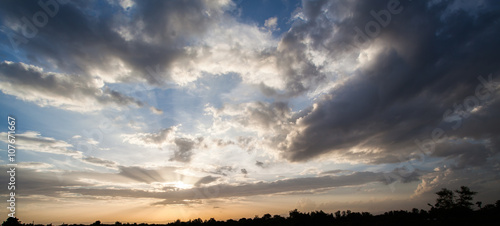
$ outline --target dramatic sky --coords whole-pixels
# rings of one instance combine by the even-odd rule
[[[30,1],[8,0],[0,2],[0,115],[1,199],[7,199],[7,115],[16,117],[17,173],[17,216],[24,222],[48,223],[135,222],[165,222],[198,218],[236,219],[269,213],[286,215],[289,210],[334,212],[338,210],[367,211],[375,213],[398,209],[429,208],[426,203],[434,203],[436,191],[442,188],[456,189],[465,184],[478,193],[475,201],[492,204],[500,197],[500,3],[496,0],[417,1],[403,0],[354,1],[350,0],[279,0],[61,1],[52,0]],[[5,202],[1,218],[8,217]]]

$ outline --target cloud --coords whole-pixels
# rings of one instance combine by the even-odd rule
[[[160,191],[169,188],[170,184],[175,183],[180,181],[189,184],[193,184],[201,178],[181,174],[176,172],[179,168],[171,167],[163,167],[148,169],[140,167],[130,166],[118,166],[119,171],[106,173],[94,171],[67,171],[59,169],[51,169],[53,166],[43,163],[30,163],[20,162],[16,171],[19,172],[16,176],[16,190],[30,196],[34,196],[41,195],[62,198],[68,194],[76,194],[72,192],[72,188],[95,189],[114,189],[119,188],[133,193],[137,190],[141,190],[145,191],[150,190]],[[8,181],[8,175],[0,175],[0,181]],[[1,169],[7,171],[7,166],[0,166]],[[86,196],[85,199],[94,198]],[[43,168],[34,168],[35,166]]]
[[[287,103],[283,102],[278,102],[270,103],[257,101],[238,104],[225,104],[222,108],[216,109],[210,106],[205,109],[211,113],[215,120],[214,127],[221,128],[220,130],[235,128],[239,131],[246,131],[255,133],[259,136],[266,136],[271,137],[270,142],[276,142],[284,139],[283,135],[288,131],[289,124],[292,112]],[[252,144],[253,138],[249,137],[238,137],[238,144],[243,148],[249,148]]]
[[[97,77],[108,83],[146,83],[158,86],[162,86],[172,82],[182,85],[192,82],[206,74],[218,75],[232,73],[236,73],[240,75],[244,83],[262,86],[264,94],[271,96],[277,95],[284,97],[297,95],[313,89],[325,79],[332,70],[328,70],[309,53],[313,49],[310,45],[307,36],[300,32],[316,32],[306,28],[313,24],[315,29],[329,27],[311,20],[305,25],[296,22],[291,30],[280,40],[255,25],[241,23],[231,14],[236,5],[231,1],[200,1],[195,4],[188,4],[176,0],[165,2],[139,2],[132,4],[109,2],[99,4],[99,8],[104,12],[112,12],[113,16],[94,17],[85,12],[96,5],[76,2],[61,5],[56,16],[27,43],[18,46],[31,64],[85,77]],[[23,34],[20,17],[25,16],[29,17],[39,10],[37,5],[20,2],[2,3],[2,19],[10,30],[18,34]],[[265,27],[274,30],[277,26],[277,17],[271,17],[265,21]],[[304,11],[310,11],[311,3],[305,2]],[[48,51],[46,45],[55,46]],[[70,32],[67,27],[74,27]],[[160,25],[157,21],[164,21]],[[326,31],[320,35],[327,35]],[[151,109],[154,114],[156,109]]]
[[[117,163],[113,161],[107,160],[102,159],[91,156],[87,156],[89,157],[84,157],[83,156],[82,161],[93,164],[100,166],[105,166],[111,168],[116,168],[117,164]]]
[[[189,57],[190,53],[183,48],[187,45],[186,40],[201,36],[210,28],[214,21],[218,21],[226,8],[231,6],[231,1],[201,1],[188,4],[182,1],[163,1],[145,2],[139,1],[129,5],[132,9],[118,7],[112,2],[104,2],[97,5],[102,12],[112,12],[113,16],[98,16],[87,14],[87,10],[93,10],[97,3],[88,3],[71,2],[60,6],[57,14],[27,43],[18,46],[22,55],[28,55],[32,61],[47,65],[49,61],[53,67],[78,74],[98,76],[107,82],[142,81],[152,84],[163,84],[165,81],[179,79],[169,68],[175,60]],[[3,2],[1,7],[2,20],[6,26],[19,35],[23,34],[20,18],[24,16],[29,18],[40,9],[38,5],[24,2]],[[154,67],[161,64],[160,70],[153,73],[148,73],[147,67]],[[47,45],[52,46],[49,51]]]
[[[265,20],[264,26],[271,31],[277,30],[276,29],[278,24],[277,23],[277,17],[272,17]]]
[[[151,112],[158,115],[162,115],[163,113],[163,111],[162,110],[152,106],[150,108]]]
[[[209,173],[218,175],[227,176],[229,175],[227,173],[235,171],[237,169],[235,169],[231,166],[218,166],[213,170],[206,171]]]
[[[488,157],[493,157],[491,156],[496,152],[487,147],[487,144],[483,143],[474,143],[478,141],[466,141],[457,141],[439,144],[436,148],[436,151],[432,153],[432,156],[440,157],[444,157],[450,159],[454,159],[456,163],[455,167],[460,168],[480,166],[486,164]]]
[[[23,55],[28,55],[33,64],[53,67],[58,70],[89,77],[97,76],[107,83],[147,83],[158,87],[173,82],[177,84],[184,85],[194,81],[205,73],[220,75],[232,72],[240,74],[248,84],[258,84],[263,82],[274,87],[282,87],[281,80],[275,76],[276,68],[276,57],[272,53],[276,42],[269,33],[260,30],[257,26],[240,23],[230,14],[235,5],[232,1],[201,1],[188,4],[180,0],[169,1],[135,2],[124,7],[116,7],[117,3],[105,2],[98,5],[101,12],[111,12],[113,16],[96,17],[88,14],[86,10],[91,10],[97,5],[74,2],[62,5],[56,16],[27,43],[17,46]],[[20,18],[24,16],[29,17],[39,10],[38,5],[21,2],[10,2],[1,4],[1,19],[12,32],[19,35],[23,33]],[[49,52],[45,46],[53,46]],[[67,27],[74,27],[69,32]]]
[[[242,197],[260,195],[267,195],[288,192],[340,187],[356,185],[360,185],[373,182],[379,182],[383,180],[382,174],[366,172],[360,172],[349,175],[335,177],[331,176],[316,177],[287,179],[270,182],[265,182],[249,183],[236,185],[222,184],[207,186],[200,190],[197,188],[167,191],[163,192],[149,192],[134,190],[100,189],[95,189],[75,188],[70,191],[84,195],[120,197],[135,197],[164,199],[169,203],[176,203],[183,200],[190,200],[194,201],[206,199],[219,198]]]
[[[198,187],[205,184],[209,184],[213,182],[217,181],[218,177],[207,176],[205,177],[204,177],[197,181],[194,185],[196,187]]]
[[[169,143],[172,139],[177,128],[176,126],[175,126],[163,129],[156,133],[144,133],[130,134],[126,134],[122,135],[123,139],[123,141],[128,143],[133,144],[149,147],[160,147],[165,144]]]
[[[203,142],[203,137],[194,138],[184,137],[182,133],[177,133],[178,126],[173,126],[168,128],[162,129],[156,133],[146,133],[126,134],[122,134],[123,141],[128,143],[151,148],[155,147],[160,148],[165,147],[173,150],[173,155],[170,159],[170,161],[186,162],[190,162],[193,154],[193,149],[195,148]]]
[[[194,141],[186,138],[176,138],[174,142],[177,146],[179,148],[175,151],[174,152],[174,156],[169,160],[172,160],[182,162],[187,162],[191,161],[192,152],[193,146],[194,148],[195,143]]]
[[[88,111],[99,110],[108,105],[120,106],[126,106],[131,105],[140,107],[144,105],[142,102],[118,92],[105,87],[103,82],[97,78],[56,73],[44,72],[42,68],[22,63],[16,63],[4,61],[0,63],[0,90],[6,94],[12,95],[23,100],[33,102],[40,106],[51,106],[74,111]]]
[[[34,170],[38,172],[49,170],[56,170],[54,165],[48,164],[49,163],[37,162],[20,162],[19,164],[18,162],[18,167],[21,168],[26,169],[30,169]]]
[[[58,191],[66,189],[60,189],[67,186],[69,187],[74,186],[80,186],[78,187],[89,185],[89,184],[84,182],[78,181],[70,177],[62,179],[62,174],[58,173],[50,172],[39,171],[35,169],[28,167],[20,167],[16,169],[16,191],[18,191],[28,195],[38,195],[55,196],[59,196]],[[0,175],[0,181],[8,181],[8,175]],[[0,166],[1,169],[6,171],[10,169],[6,166]]]
[[[46,153],[64,155],[78,158],[82,158],[82,153],[78,151],[70,150],[73,146],[65,141],[57,140],[53,138],[49,137],[44,137],[38,132],[30,131],[26,131],[28,132],[17,134],[16,137],[16,145],[18,149]],[[7,133],[3,132],[0,135],[6,137],[7,137]]]
[[[21,150],[26,150],[35,152],[44,153],[54,154],[67,156],[74,160],[83,162],[89,164],[111,168],[116,168],[117,164],[113,161],[103,159],[91,156],[87,156],[82,152],[74,149],[73,145],[61,140],[57,140],[50,137],[46,137],[42,136],[39,132],[31,131],[27,131],[27,132],[16,134],[16,147]],[[7,133],[3,132],[0,135],[7,137]]]
[[[352,29],[355,25],[362,28],[371,20],[369,10],[383,10],[385,6],[370,2],[350,2],[351,16],[333,15],[336,6],[343,7],[338,1],[323,2],[309,2],[305,4],[316,4],[309,11],[305,5],[304,10],[307,20],[302,24],[297,24],[285,36],[282,41],[287,47],[297,46],[294,51],[305,51],[302,41],[306,37],[311,37],[311,46],[321,49],[334,59],[354,52],[360,66],[326,95],[322,95],[312,107],[295,121],[296,125],[286,135],[286,139],[280,145],[284,157],[292,161],[306,161],[327,153],[368,162],[386,163],[403,161],[419,151],[415,141],[430,138],[432,130],[437,127],[444,129],[447,136],[483,138],[498,140],[497,130],[486,125],[498,121],[491,117],[498,112],[498,91],[482,90],[490,93],[488,101],[480,101],[477,107],[482,109],[452,122],[465,124],[456,131],[442,117],[450,108],[453,113],[455,104],[462,104],[470,96],[475,96],[476,90],[482,83],[478,78],[479,74],[485,78],[491,73],[495,76],[499,75],[500,69],[494,62],[500,55],[499,51],[492,51],[500,47],[491,30],[499,27],[491,18],[493,9],[499,9],[491,0],[483,3],[489,6],[478,9],[472,16],[459,9],[443,17],[443,13],[451,7],[445,2],[430,6],[420,2],[408,3],[401,14],[395,15],[388,26],[383,28],[378,36],[368,40],[365,45],[357,47],[351,42],[355,47],[335,49],[345,39],[336,35],[356,34]],[[311,74],[303,79],[290,72],[290,77],[300,92],[306,79],[319,78],[315,66],[311,65]],[[293,60],[302,56],[295,54],[282,59],[288,61],[287,65],[294,65]],[[333,22],[332,28],[340,32],[316,28]],[[414,26],[408,26],[417,20],[422,22]],[[328,15],[339,20],[325,20]],[[309,62],[304,59],[297,59],[298,62]],[[314,37],[314,31],[322,32]],[[476,156],[484,160],[486,156]],[[448,152],[448,156],[456,155]]]
[[[498,190],[498,169],[495,169],[498,165],[488,164],[483,167],[458,168],[453,166],[444,166],[436,168],[433,172],[424,173],[420,178],[420,182],[412,195],[413,198],[421,198],[427,196],[431,196],[435,199],[435,192],[443,188],[456,189],[465,185],[476,191],[479,191],[479,196],[483,196],[478,198],[484,198],[491,201],[498,199],[490,189],[494,190]]]
[[[348,173],[352,172],[348,170],[344,170],[336,169],[337,170],[333,170],[325,171],[320,173],[321,175],[336,174],[344,173]]]

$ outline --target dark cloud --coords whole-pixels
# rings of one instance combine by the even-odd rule
[[[241,169],[241,173],[246,175],[247,173],[248,175],[248,171],[245,169]]]
[[[346,170],[342,170],[339,169],[335,170],[331,170],[319,173],[323,175],[324,174],[333,174],[348,173],[352,171]]]
[[[264,167],[264,163],[259,161],[256,161],[255,165],[260,167]]]
[[[458,141],[442,144],[437,145],[436,149],[431,156],[442,157],[455,160],[455,164],[454,167],[459,168],[473,167],[478,166],[482,166],[486,164],[488,157],[491,157],[496,151],[489,148],[483,143],[476,143]]]
[[[57,196],[58,191],[63,187],[82,186],[87,186],[91,184],[84,182],[69,178],[66,178],[64,174],[60,172],[52,172],[48,173],[44,172],[38,172],[34,169],[25,168],[21,167],[16,167],[15,172],[16,170],[16,189],[19,193],[23,193],[27,195],[36,195]],[[3,183],[8,184],[9,179],[9,175],[5,173],[4,175],[0,175],[0,181]],[[10,168],[6,166],[0,166],[0,169],[4,172],[8,171]]]
[[[408,167],[397,167],[391,172],[385,174],[384,176],[386,180],[385,182],[386,184],[390,184],[398,181],[403,183],[407,183],[419,181],[424,172]]]
[[[101,165],[107,167],[113,168],[117,166],[116,162],[99,158],[91,156],[87,156],[89,157],[82,157],[82,161],[97,165]]]
[[[207,177],[203,177],[194,184],[195,187],[198,187],[202,185],[211,183],[215,181],[217,181],[218,177],[206,176]]]
[[[398,162],[406,160],[410,154],[418,151],[419,146],[415,144],[415,139],[430,139],[434,128],[442,128],[448,137],[456,136],[460,139],[471,137],[476,140],[487,140],[488,145],[496,145],[498,140],[498,128],[493,128],[499,121],[493,116],[498,114],[498,91],[481,88],[485,93],[490,93],[488,100],[481,100],[477,97],[479,110],[471,112],[469,117],[460,117],[461,128],[457,129],[450,128],[459,121],[446,118],[450,122],[443,121],[443,115],[450,109],[469,100],[469,105],[474,102],[468,97],[476,95],[476,88],[482,84],[478,76],[488,80],[488,74],[498,78],[500,70],[496,62],[500,55],[500,43],[496,37],[500,28],[500,6],[493,1],[485,1],[482,6],[472,9],[451,7],[452,1],[444,1],[433,4],[422,2],[401,2],[404,10],[399,14],[393,15],[389,24],[381,29],[378,36],[371,38],[363,45],[356,46],[355,43],[345,43],[346,40],[355,40],[354,27],[364,28],[369,21],[375,21],[370,12],[386,9],[385,1],[358,1],[349,3],[341,1],[330,1],[322,7],[333,10],[325,10],[320,13],[315,7],[305,11],[309,19],[293,28],[285,36],[284,41],[294,43],[298,37],[312,37],[312,46],[327,49],[334,59],[349,53],[366,54],[361,52],[377,47],[378,51],[371,61],[358,69],[351,77],[317,101],[316,105],[296,121],[297,127],[288,133],[287,140],[282,142],[282,149],[285,157],[293,161],[304,161],[326,153],[335,153],[357,159],[380,163]],[[349,39],[336,40],[336,33],[320,27],[333,23],[336,29],[344,30],[341,34],[353,34]],[[352,17],[342,18],[334,14],[336,6],[349,5]],[[478,153],[475,160],[470,160],[476,163],[484,162],[488,155]],[[446,152],[446,157],[456,156],[464,152]],[[336,49],[341,44],[352,47]],[[313,73],[307,79],[319,77]],[[435,154],[445,157],[443,152],[439,151]],[[325,20],[329,16],[338,20]]]
[[[174,156],[169,160],[172,160],[182,162],[187,162],[191,161],[192,152],[193,146],[194,148],[195,143],[193,140],[186,138],[175,138],[174,142],[178,148],[178,149],[174,151]]]

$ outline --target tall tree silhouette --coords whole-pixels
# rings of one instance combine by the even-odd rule
[[[477,192],[471,191],[468,187],[464,186],[462,186],[461,185],[460,190],[455,190],[455,191],[458,195],[457,201],[456,202],[456,206],[460,208],[468,209],[472,209],[473,203],[472,204],[473,196],[478,193]]]
[[[452,209],[455,205],[454,200],[454,196],[453,191],[450,190],[445,188],[443,188],[439,191],[435,193],[438,195],[435,206],[438,209],[443,209],[447,210],[448,209]]]

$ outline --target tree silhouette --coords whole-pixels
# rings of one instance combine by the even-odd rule
[[[445,188],[443,188],[438,192],[435,193],[438,195],[435,206],[437,209],[446,210],[452,209],[455,205],[454,200],[454,196],[453,191],[450,190]]]
[[[18,218],[10,217],[8,217],[2,224],[2,226],[20,226],[21,224],[21,223]]]
[[[458,193],[458,198],[456,202],[456,206],[460,208],[467,209],[472,209],[473,203],[472,204],[473,196],[478,193],[477,192],[471,191],[468,187],[464,186],[462,186],[461,185],[460,190],[455,190],[456,193]]]

